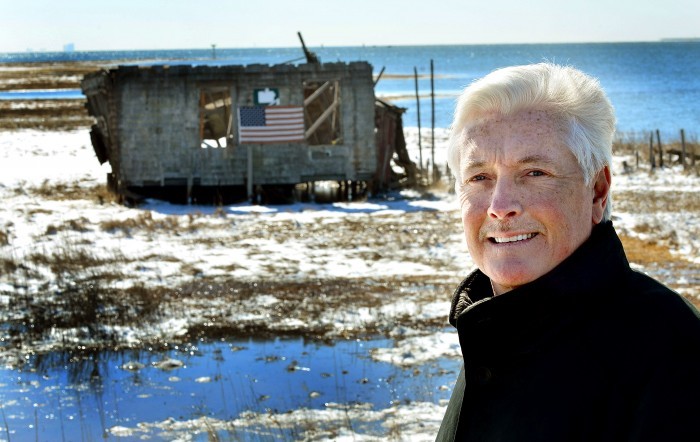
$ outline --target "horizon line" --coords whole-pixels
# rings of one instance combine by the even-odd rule
[[[563,45],[586,44],[633,44],[656,43],[693,43],[700,42],[700,37],[674,37],[652,40],[630,40],[608,41],[572,41],[550,42],[520,42],[464,43],[404,44],[371,44],[349,45],[306,45],[311,49],[344,48],[378,48],[401,47],[438,47],[461,46],[494,46],[517,45]],[[22,50],[4,51],[0,53],[5,54],[52,53],[108,52],[151,51],[185,51],[200,50],[204,51],[221,50],[249,50],[272,49],[290,49],[297,48],[301,49],[301,45],[275,46],[252,46],[230,47],[219,47],[216,43],[206,47],[197,46],[193,47],[167,48],[132,48],[110,49],[97,49],[49,50],[44,48],[36,50],[32,48]],[[70,42],[64,45],[75,44]]]

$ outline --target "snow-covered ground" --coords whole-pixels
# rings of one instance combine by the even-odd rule
[[[414,191],[353,203],[258,206],[240,204],[221,207],[173,205],[153,200],[138,208],[129,208],[112,202],[97,190],[103,186],[109,165],[99,166],[86,131],[52,132],[27,130],[0,132],[0,257],[3,263],[0,281],[0,305],[9,305],[12,294],[39,295],[59,291],[66,278],[103,277],[111,289],[160,287],[173,290],[200,282],[348,280],[363,284],[367,281],[405,280],[440,281],[450,288],[473,267],[462,238],[455,196],[445,191],[422,195]],[[613,191],[625,200],[613,199],[615,224],[622,233],[668,246],[672,253],[696,266],[700,264],[700,180],[696,173],[682,173],[676,166],[651,173],[645,170],[622,174],[622,161],[632,159],[615,157]],[[439,321],[447,313],[450,290],[425,296],[407,289],[407,297],[370,302],[353,309],[338,307],[316,317],[330,334],[362,329],[383,320],[383,328],[400,317],[415,317],[417,312]],[[148,341],[150,336],[177,336],[231,299],[213,288],[217,295],[185,300],[191,312],[167,311],[158,322],[113,329],[128,342]],[[272,290],[247,299],[235,299],[239,309],[226,308],[228,322],[252,324],[269,316],[269,310],[282,301]],[[446,130],[436,133],[435,164],[444,170]],[[58,264],[81,256],[85,266],[57,276]],[[290,316],[274,326],[286,330],[304,326],[308,318]],[[405,129],[410,155],[418,160],[416,128]],[[430,132],[423,130],[423,161],[430,157]],[[690,295],[698,295],[698,286],[692,281],[677,288]],[[657,205],[648,206],[650,193]]]
[[[243,330],[265,325],[267,331],[289,334],[303,330],[325,337],[361,335],[366,330],[394,337],[397,347],[373,350],[372,358],[404,367],[443,357],[460,358],[456,334],[443,332],[452,288],[472,267],[461,233],[455,196],[443,190],[425,194],[409,191],[352,203],[258,206],[239,204],[221,207],[173,205],[153,200],[135,209],[115,204],[101,191],[109,168],[96,161],[87,131],[53,132],[26,130],[0,132],[0,307],[6,321],[17,316],[15,297],[48,298],[70,286],[72,278],[84,281],[101,280],[107,290],[145,289],[165,291],[159,313],[143,323],[103,325],[111,337],[117,336],[122,345],[134,347],[147,342],[175,340],[212,322]],[[622,161],[630,158],[615,157],[613,186],[614,218],[618,230],[628,236],[661,244],[683,263],[680,276],[659,265],[649,268],[636,264],[688,296],[700,296],[698,279],[700,260],[700,177],[673,167],[650,173],[646,169],[623,174]],[[347,419],[348,414],[362,411],[367,419],[401,427],[401,438],[433,439],[443,406],[417,403],[407,407],[393,407],[369,413],[361,410],[300,410],[308,420]],[[0,359],[7,365],[15,365],[27,351],[50,350],[55,341],[98,344],[78,328],[55,330],[18,351],[0,346]],[[446,132],[440,129],[436,134],[435,163],[444,171]],[[411,157],[418,161],[416,128],[405,129]],[[423,130],[423,161],[430,157],[430,133]],[[266,419],[263,415],[245,415],[235,425]],[[339,439],[363,440],[360,434],[338,434]],[[112,428],[112,435],[137,433],[127,428]],[[171,428],[189,423],[165,422],[152,425]],[[199,426],[215,427],[219,424],[211,419]],[[294,414],[283,417],[295,423]],[[275,425],[285,425],[278,416]]]

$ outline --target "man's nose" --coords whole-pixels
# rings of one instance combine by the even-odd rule
[[[491,200],[488,210],[488,215],[495,219],[503,219],[519,215],[522,211],[522,208],[517,187],[514,183],[506,179],[498,179],[492,190]]]

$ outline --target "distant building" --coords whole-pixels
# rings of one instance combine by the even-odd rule
[[[75,47],[74,43],[68,43],[63,45],[63,51],[66,52],[73,52],[75,51]]]
[[[199,66],[182,65],[123,66],[86,75],[82,83],[89,113],[97,119],[91,130],[92,143],[100,163],[109,162],[113,169],[107,181],[113,190],[124,197],[140,195],[180,201],[219,202],[250,198],[290,198],[301,184],[319,181],[337,181],[342,192],[357,194],[368,189],[387,187],[401,178],[388,165],[395,151],[402,151],[400,157],[407,159],[403,135],[387,137],[387,133],[401,127],[401,109],[379,102],[376,120],[372,67],[364,62],[348,63],[308,63],[299,65]]]

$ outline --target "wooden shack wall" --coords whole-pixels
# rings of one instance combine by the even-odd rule
[[[336,81],[340,82],[342,144],[311,146],[304,143],[257,145],[252,147],[255,184],[291,184],[307,181],[329,179],[370,180],[376,171],[376,158],[374,134],[374,97],[371,68],[367,63],[334,63],[321,65],[242,66],[200,67],[182,66],[124,67],[111,71],[118,111],[117,126],[119,145],[119,179],[124,186],[140,186],[194,183],[204,185],[244,185],[247,173],[248,146],[233,143],[224,148],[200,148],[199,98],[201,89],[211,87],[226,87],[230,93],[232,104],[234,141],[237,140],[237,106],[253,105],[253,90],[267,87],[279,89],[281,105],[299,105],[303,103],[303,81]]]

